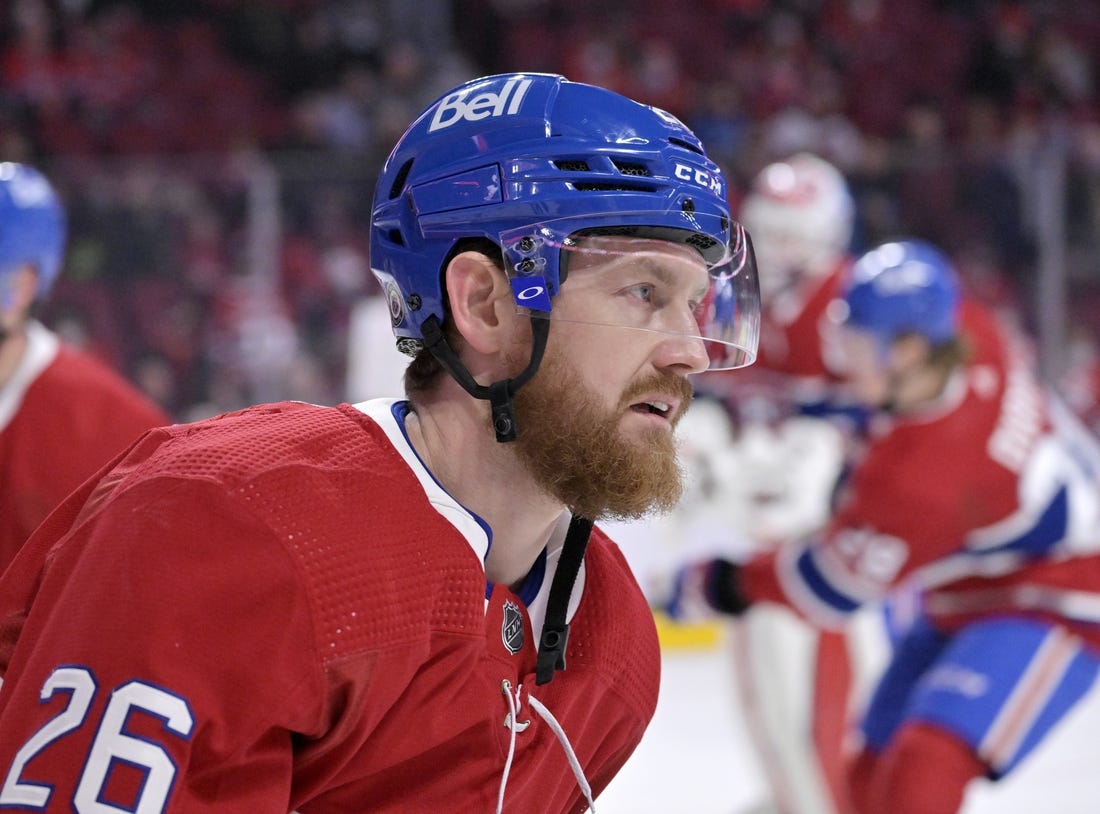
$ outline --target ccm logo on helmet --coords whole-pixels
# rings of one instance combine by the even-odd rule
[[[722,196],[722,183],[719,177],[708,171],[687,165],[676,163],[674,173],[678,179],[691,182],[708,189],[713,193],[719,196]]]
[[[472,122],[491,117],[497,117],[516,114],[530,85],[533,80],[513,78],[507,81],[499,93],[489,92],[479,93],[467,101],[463,98],[469,91],[462,91],[450,94],[442,99],[434,112],[428,131],[431,132],[448,127],[463,120]]]

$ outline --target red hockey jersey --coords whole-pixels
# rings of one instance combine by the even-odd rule
[[[760,368],[793,377],[818,380],[824,382],[836,380],[826,360],[825,337],[829,334],[826,325],[829,305],[839,294],[841,280],[851,262],[846,256],[827,274],[806,278],[798,288],[782,293],[771,303],[762,318],[759,355],[756,364]]]
[[[504,811],[578,812],[587,806],[568,758],[569,743],[595,794],[607,784],[637,745],[656,707],[660,654],[651,612],[617,547],[596,529],[573,593],[567,665],[549,684],[535,686],[536,638],[569,517],[564,518],[520,590],[485,583],[484,558],[493,542],[491,528],[449,496],[426,470],[404,435],[404,402],[374,401],[326,409],[299,403],[269,405],[148,433],[100,481],[87,483],[42,525],[0,583],[0,803],[58,812],[91,799],[142,812],[402,812],[494,812],[502,787]]]
[[[145,430],[171,422],[167,415],[111,369],[83,352],[60,343],[56,336],[36,322],[28,326],[28,346],[20,365],[0,391],[0,573],[48,512],[85,480],[135,440]]]

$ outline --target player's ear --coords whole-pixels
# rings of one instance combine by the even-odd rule
[[[515,308],[506,275],[485,255],[476,251],[464,251],[454,256],[447,265],[445,280],[451,319],[467,344],[474,350],[483,354],[495,354],[510,342],[515,321]]]
[[[910,370],[926,363],[930,358],[932,349],[931,344],[926,337],[916,334],[907,334],[896,339],[892,347],[893,366],[896,370],[903,371]]]

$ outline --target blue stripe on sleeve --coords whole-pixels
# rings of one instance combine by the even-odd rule
[[[861,604],[855,601],[832,586],[821,572],[813,558],[811,547],[800,553],[796,565],[798,575],[817,599],[838,611],[845,614],[854,612]]]
[[[1055,496],[1034,525],[1024,533],[1013,539],[1008,540],[987,551],[1014,551],[1031,556],[1042,555],[1065,538],[1068,525],[1068,490],[1064,485]]]

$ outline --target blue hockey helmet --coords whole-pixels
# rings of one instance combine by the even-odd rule
[[[66,234],[65,215],[57,194],[45,176],[31,166],[13,162],[0,163],[0,280],[27,263],[38,271],[38,299],[45,297],[59,273],[63,258]]]
[[[887,347],[900,336],[910,334],[923,336],[935,346],[953,338],[957,334],[960,287],[956,273],[949,259],[931,244],[918,240],[904,240],[881,244],[859,257],[850,270],[841,288],[839,320],[845,325],[874,334],[882,347]]]
[[[517,73],[485,77],[465,83],[437,99],[410,126],[389,155],[378,180],[372,212],[371,266],[386,295],[398,348],[412,355],[435,335],[446,316],[441,272],[456,245],[465,238],[486,238],[501,247],[518,305],[547,318],[566,275],[567,255],[579,234],[607,234],[673,241],[697,248],[710,270],[710,291],[700,300],[696,323],[714,369],[740,367],[755,359],[759,314],[759,296],[751,247],[743,229],[730,216],[725,178],[695,135],[673,115],[607,90],[549,74]]]

